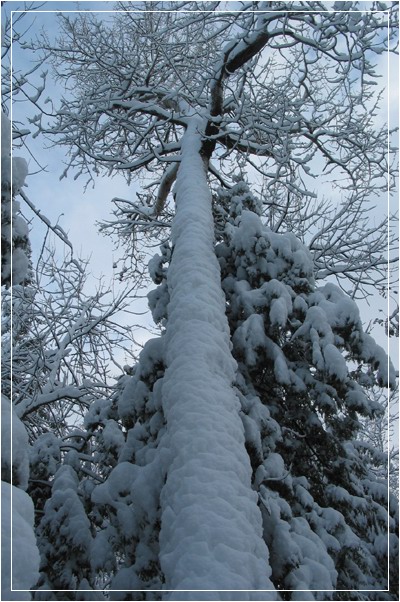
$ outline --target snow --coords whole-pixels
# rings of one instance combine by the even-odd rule
[[[283,459],[280,454],[271,452],[268,456],[258,468],[255,477],[255,482],[258,486],[265,481],[272,480],[276,480],[285,481],[285,484],[290,486],[291,482],[291,477],[285,468]]]
[[[255,366],[257,362],[260,348],[265,348],[266,342],[266,336],[264,330],[263,316],[259,314],[253,314],[248,317],[236,331],[233,338],[233,342],[236,348],[244,353],[246,363],[250,366]]]
[[[16,238],[26,238],[29,234],[29,229],[27,224],[24,219],[17,214],[13,220],[13,236]],[[19,203],[16,201],[14,201],[14,208],[19,210]]]
[[[366,528],[366,517],[372,510],[367,499],[372,495],[375,519],[381,521],[384,532],[384,509],[380,510],[374,504],[386,505],[377,488],[368,489],[368,483],[352,482],[350,487],[324,486],[321,494],[303,478],[293,479],[291,466],[304,435],[299,424],[298,431],[277,427],[272,437],[264,434],[269,431],[268,418],[263,423],[252,419],[250,413],[261,401],[251,403],[252,396],[243,394],[253,387],[252,374],[259,376],[265,370],[263,385],[272,387],[277,384],[289,386],[291,391],[307,391],[311,399],[316,401],[317,411],[310,411],[307,417],[299,416],[311,435],[314,425],[317,432],[331,431],[330,415],[339,413],[339,405],[345,416],[355,410],[369,416],[378,410],[377,403],[369,401],[359,383],[353,379],[345,358],[350,357],[361,364],[370,362],[379,376],[388,366],[386,356],[364,332],[356,303],[332,283],[316,289],[312,274],[312,262],[308,251],[292,235],[269,232],[256,214],[246,209],[241,213],[240,197],[232,191],[235,201],[234,217],[224,231],[220,228],[216,233],[224,239],[216,248],[223,274],[223,286],[227,299],[228,313],[234,333],[232,341],[242,378],[238,378],[247,446],[255,473],[254,486],[258,490],[264,522],[264,535],[269,551],[274,583],[280,582],[280,587],[295,590],[291,595],[292,600],[326,599],[326,590],[334,590],[338,579],[335,563],[342,548],[348,546],[351,551],[362,547],[362,554],[371,565],[371,575],[376,569],[371,551],[355,534]],[[350,461],[359,462],[361,457],[353,452],[354,460],[344,445],[343,459],[351,472]],[[363,576],[353,574],[348,580],[366,584],[372,578]],[[312,499],[316,492],[322,503],[334,506],[324,510]],[[371,374],[368,384],[374,384],[374,376],[368,365],[364,368]],[[279,454],[286,444],[294,453]],[[225,206],[229,212],[229,194],[225,192]],[[282,349],[283,336],[288,336],[289,344]],[[343,515],[333,508],[343,509]],[[284,443],[277,448],[277,441]],[[291,354],[285,355],[286,347]]]
[[[153,376],[157,371],[158,367],[162,373],[163,361],[164,340],[162,336],[161,338],[151,339],[146,342],[144,347],[140,354],[140,360],[134,375],[131,377],[125,377],[125,385],[121,394],[118,399],[118,408],[119,416],[127,423],[132,420],[135,413],[139,413],[143,411],[146,404],[149,404],[148,409],[152,411],[159,409],[161,406],[161,401],[160,392],[155,384],[154,394],[150,396],[150,389],[146,382],[148,377]]]
[[[22,282],[25,278],[28,272],[29,266],[29,259],[23,249],[17,247],[13,250],[12,257],[12,282],[17,283]]]
[[[270,320],[272,325],[275,325],[283,327],[285,326],[287,321],[288,315],[288,310],[287,305],[284,298],[278,298],[271,301],[271,308],[269,314]]]
[[[368,333],[363,333],[360,337],[360,343],[362,347],[361,356],[366,362],[372,363],[373,366],[378,368],[378,381],[384,386],[396,387],[396,373],[393,365],[386,353],[375,341]]]
[[[330,283],[314,291],[309,297],[311,307],[302,310],[306,312],[305,320],[293,335],[293,339],[298,337],[309,338],[312,343],[313,357],[313,363],[320,371],[324,370],[330,375],[343,382],[348,381],[348,372],[345,359],[339,350],[337,345],[348,346],[356,358],[370,364],[377,373],[377,382],[382,386],[395,386],[396,379],[393,365],[385,352],[370,335],[364,332],[356,303],[351,299],[336,286]],[[351,328],[346,340],[341,335],[341,331]]]
[[[324,346],[323,351],[324,358],[328,373],[343,382],[347,380],[348,374],[346,362],[344,358],[340,352],[337,347],[329,343]]]
[[[133,485],[137,475],[138,467],[128,462],[120,462],[113,470],[106,481],[94,489],[92,496],[93,502],[103,505],[106,504],[112,506],[119,501],[120,497],[125,497],[125,491],[128,493]]]
[[[38,538],[45,575],[54,589],[76,589],[79,572],[89,557],[93,539],[91,531],[91,525],[78,491],[79,479],[73,467],[66,463],[73,460],[77,453],[74,449],[73,452],[69,452],[63,465],[59,468],[52,482],[51,497],[45,502],[44,513],[38,528]],[[67,548],[68,554],[64,553]]]
[[[293,479],[294,483],[294,489],[296,497],[302,505],[306,510],[311,510],[314,504],[314,500],[306,488],[301,484],[300,479]]]
[[[11,160],[10,154],[11,152],[11,124],[7,116],[2,112],[1,121],[1,151],[2,173],[2,183],[6,183],[10,184],[10,180],[11,168],[12,170],[12,180],[13,194],[15,195],[24,184],[26,177],[28,174],[28,166],[26,160],[20,157],[15,157]]]
[[[97,591],[93,591],[87,579],[82,579],[76,592],[76,601],[84,601],[86,602],[90,601],[105,601],[106,599],[102,592]]]
[[[92,501],[103,516],[111,515],[111,524],[105,523],[106,527],[94,541],[92,548],[92,565],[93,569],[114,570],[117,561],[114,550],[117,539],[130,551],[134,545],[135,552],[128,569],[123,567],[119,569],[111,584],[111,589],[160,589],[161,584],[157,574],[149,579],[146,574],[151,573],[158,564],[158,546],[155,534],[158,530],[159,518],[159,498],[164,479],[158,457],[153,457],[152,461],[143,466],[135,465],[128,461],[120,461],[111,472],[105,482],[94,489],[92,493]],[[118,601],[118,594],[113,593],[110,598]]]
[[[19,601],[32,599],[29,592],[11,592],[11,578],[13,589],[29,589],[34,587],[39,577],[39,555],[33,530],[34,518],[34,510],[31,498],[22,490],[2,481],[1,488],[2,503],[1,507],[2,519],[2,567],[1,600],[14,600]]]
[[[23,424],[16,415],[10,401],[2,394],[1,401],[1,428],[2,450],[2,477],[22,489],[26,489],[28,485],[29,471],[29,451],[28,436],[25,428]]]
[[[95,429],[99,424],[104,426],[109,417],[110,411],[110,407],[111,403],[109,399],[96,399],[91,403],[89,408],[84,418],[84,427],[89,430]],[[132,380],[127,376],[123,378],[125,382]]]
[[[1,165],[2,205],[1,209],[2,225],[2,283],[9,283],[11,277],[14,284],[18,284],[24,281],[28,273],[29,263],[26,247],[28,243],[28,225],[19,213],[20,206],[15,197],[23,186],[28,172],[27,162],[22,157],[10,157],[11,145],[11,124],[7,117],[2,112],[1,155]],[[12,252],[12,263],[11,260],[11,248]]]
[[[365,416],[371,416],[378,415],[383,411],[380,405],[372,399],[368,399],[362,387],[356,381],[350,381],[348,384],[349,390],[346,394],[345,398],[347,407],[360,413]]]
[[[199,152],[201,140],[199,134],[203,124],[193,116],[182,143],[182,155],[175,188],[177,209],[172,231],[174,249],[167,277],[170,295],[168,327],[164,338],[167,368],[163,382],[163,408],[168,428],[161,442],[167,479],[161,493],[162,522],[160,536],[160,563],[166,578],[166,589],[275,589],[269,579],[268,550],[262,538],[261,516],[257,504],[257,496],[251,487],[251,467],[244,443],[243,427],[239,414],[240,405],[231,385],[234,379],[235,364],[229,350],[229,331],[225,313],[225,301],[221,291],[219,266],[214,253],[214,227],[211,209],[211,199],[204,168]],[[187,592],[185,599],[196,599],[196,593]],[[274,600],[275,594],[265,593],[265,599]]]
[[[54,434],[49,432],[41,435],[35,440],[30,450],[30,460],[32,471],[35,474],[35,478],[46,479],[55,474],[59,465],[61,460],[60,441]]]
[[[11,150],[11,122],[3,111],[1,114],[1,158],[2,160],[6,157],[10,156]]]
[[[125,592],[131,590],[140,589],[141,582],[135,572],[131,567],[127,568],[126,567],[122,567],[112,581],[111,587],[112,591],[110,593],[110,600],[120,602],[121,598],[121,592]]]
[[[157,283],[159,282],[161,277],[162,277],[162,257],[157,253],[152,257],[148,263],[148,271],[150,276],[153,281]]]
[[[293,517],[291,509],[285,500],[276,492],[263,485],[260,489],[262,498],[265,536],[270,549],[274,578],[280,580],[284,588],[296,591],[291,595],[291,599],[314,600],[312,590],[335,590],[337,575],[334,564],[321,537],[314,532],[305,518],[301,517]],[[273,458],[269,470],[271,474],[275,474],[277,479],[282,472],[283,465],[277,454],[273,454]],[[298,592],[303,589],[307,591]]]
[[[167,284],[163,283],[155,289],[149,292],[147,296],[148,296],[149,307],[152,313],[153,320],[156,324],[163,323],[163,320],[167,318],[167,309],[169,301],[169,294]]]
[[[94,489],[92,495],[93,502],[102,506],[106,505],[114,508],[117,513],[119,522],[123,526],[124,538],[137,538],[142,523],[152,524],[157,515],[158,497],[162,484],[161,472],[155,460],[153,463],[142,467],[128,462],[121,462],[113,469],[105,482]]]
[[[13,157],[12,162],[12,179],[13,195],[17,194],[24,184],[26,178],[28,174],[28,165],[25,159],[18,157]]]
[[[238,194],[234,194],[234,209],[230,208],[231,221],[234,217],[234,225],[228,221],[224,230],[226,243],[218,244],[217,253],[223,268],[226,264],[226,260],[231,254],[235,259],[237,285],[247,283],[253,284],[261,275],[266,281],[267,287],[263,290],[249,290],[249,295],[254,297],[254,303],[260,303],[260,292],[266,296],[265,301],[275,298],[279,299],[276,310],[272,310],[271,319],[278,325],[283,325],[285,316],[285,304],[288,312],[292,311],[292,302],[296,297],[289,286],[303,284],[306,290],[314,285],[312,256],[307,248],[290,232],[279,234],[272,231],[263,224],[258,214],[257,201],[253,198],[251,202],[247,197],[251,196],[247,189],[247,194],[242,191],[242,199]],[[229,193],[221,193],[222,202]],[[272,286],[279,287],[276,292],[272,290]],[[235,193],[238,184],[232,189]],[[277,310],[280,305],[282,314]],[[273,280],[276,284],[272,285]]]
[[[105,449],[110,450],[114,450],[118,454],[119,454],[125,442],[125,438],[118,424],[114,420],[110,419],[106,423],[104,428],[102,432],[102,439]]]

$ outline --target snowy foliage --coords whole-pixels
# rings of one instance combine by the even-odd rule
[[[38,577],[39,556],[33,529],[33,516],[34,512],[32,500],[23,490],[28,488],[29,468],[29,455],[28,436],[24,426],[15,413],[10,400],[3,394],[1,398],[2,486],[2,591],[2,600],[30,600],[30,595],[25,592],[11,592],[11,586],[15,589],[28,589],[34,586]],[[2,251],[1,270],[1,285],[19,284],[27,279],[29,264],[29,252],[28,225],[21,215],[19,203],[15,199],[25,182],[28,170],[26,161],[19,157],[11,157],[11,123],[2,111],[1,120],[1,244]]]
[[[1,535],[2,543],[1,547],[2,565],[1,599],[5,601],[16,600],[14,601],[31,600],[30,591],[11,591],[11,587],[15,590],[28,590],[36,585],[39,574],[39,554],[33,529],[34,517],[34,509],[32,501],[28,494],[7,482],[1,481],[1,495],[2,503],[1,514],[2,524]]]
[[[41,522],[38,533],[39,548],[41,553],[41,570],[45,575],[45,583],[48,589],[78,589],[81,580],[90,576],[90,568],[87,564],[92,543],[92,537],[90,527],[90,522],[77,492],[79,481],[73,467],[68,464],[69,457],[66,462],[58,469],[52,482],[51,496],[44,508],[44,517]]]
[[[1,503],[1,537],[2,541],[1,568],[2,573],[1,586],[1,600],[31,600],[30,594],[26,592],[11,591],[11,587],[15,590],[28,590],[36,584],[39,574],[39,555],[34,532],[34,506],[31,498],[24,490],[28,488],[29,468],[29,451],[28,436],[23,424],[16,415],[10,401],[2,394],[1,429],[1,456],[2,462]]]
[[[29,264],[29,231],[27,223],[20,213],[20,204],[15,198],[24,184],[29,170],[25,159],[18,157],[11,158],[11,125],[6,115],[2,112],[1,121],[1,162],[2,166],[1,189],[1,211],[2,233],[1,237],[2,253],[2,284],[10,286],[11,280],[15,284],[19,284],[27,280]]]
[[[1,400],[1,431],[2,451],[1,455],[2,471],[2,480],[6,481],[24,490],[27,488],[29,475],[29,453],[28,436],[24,426],[17,416],[9,399],[2,395]]]
[[[225,202],[231,196],[233,209],[217,252],[222,268],[223,287],[226,294],[235,355],[239,364],[237,383],[241,398],[247,446],[254,470],[254,484],[259,493],[263,511],[265,535],[270,551],[273,581],[280,589],[354,589],[354,582],[361,589],[386,588],[385,571],[388,548],[379,547],[378,541],[387,540],[387,527],[389,523],[392,560],[396,557],[397,500],[388,496],[387,480],[375,478],[355,440],[361,425],[358,417],[379,415],[382,409],[366,392],[375,385],[395,386],[394,369],[383,350],[363,330],[356,304],[332,283],[316,289],[312,275],[308,251],[289,234],[276,235],[263,225],[257,214],[248,210],[246,185],[239,183],[229,193],[221,193]],[[281,308],[278,321],[273,310],[278,302]],[[243,199],[242,216],[237,208],[239,196]],[[313,548],[316,533],[321,549]]]

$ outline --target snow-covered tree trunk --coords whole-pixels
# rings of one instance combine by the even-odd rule
[[[182,143],[182,155],[176,183],[176,213],[172,233],[174,249],[168,276],[168,285],[170,296],[169,317],[166,335],[166,372],[163,384],[163,407],[167,423],[165,454],[168,463],[166,483],[161,495],[162,523],[160,538],[160,559],[169,589],[270,589],[274,589],[268,577],[268,552],[262,537],[261,514],[257,505],[257,494],[251,489],[251,467],[244,443],[243,427],[239,415],[240,404],[232,388],[235,372],[235,364],[230,351],[229,327],[225,313],[225,302],[220,283],[220,272],[214,249],[214,226],[211,208],[211,195],[207,182],[204,162],[200,154],[202,121],[193,116]]]

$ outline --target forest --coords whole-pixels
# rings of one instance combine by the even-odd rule
[[[398,374],[395,344],[398,339],[397,124],[393,108],[398,92],[398,2],[276,1],[21,2],[2,2],[1,241],[2,394],[2,600],[151,600],[398,601]],[[93,277],[91,259],[79,256],[75,235],[53,211],[63,212],[91,244],[90,227],[98,228],[105,242],[94,248],[95,260],[112,267],[110,279]],[[93,188],[99,212],[86,209]],[[55,157],[50,168],[43,165],[44,148]]]

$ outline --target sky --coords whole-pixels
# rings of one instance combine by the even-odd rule
[[[134,200],[138,189],[135,185],[128,186],[122,176],[99,178],[94,189],[90,186],[84,191],[85,179],[74,180],[72,174],[60,182],[59,178],[63,170],[64,150],[56,147],[44,148],[41,136],[35,139],[29,138],[29,150],[35,160],[23,149],[14,152],[15,156],[24,156],[28,161],[30,171],[25,192],[31,201],[54,223],[58,221],[63,228],[68,233],[77,255],[83,258],[90,258],[91,286],[96,287],[101,277],[113,289],[119,287],[116,271],[113,267],[120,254],[114,247],[114,243],[109,237],[99,234],[97,223],[111,218],[111,200],[114,196]],[[112,10],[114,3],[106,1],[75,2],[65,1],[43,1],[35,0],[29,4],[35,5],[36,10],[26,17],[26,23],[32,22],[32,27],[27,34],[27,38],[44,28],[48,34],[56,30],[56,12],[83,10],[97,11]],[[392,124],[398,120],[398,78],[392,75],[397,74],[396,66],[393,61],[390,65],[392,73],[383,101],[385,109],[382,114],[382,119],[388,111]],[[23,71],[32,57],[15,45],[13,57],[14,67]],[[31,233],[31,241],[35,252],[40,248],[44,230],[35,220]],[[26,114],[32,114],[32,109],[23,103],[13,108],[13,118],[26,122]],[[60,90],[50,81],[43,95],[56,99],[60,94]],[[377,309],[366,306],[360,308],[365,321],[371,320],[371,311],[377,314]],[[388,79],[386,57],[380,65],[383,86]],[[4,8],[8,11],[21,9],[24,3],[9,1]],[[385,347],[387,342],[382,332],[377,333],[381,344]],[[139,300],[137,312],[145,311],[145,301]],[[144,330],[137,338],[143,342],[148,336]],[[38,174],[37,162],[46,170]],[[149,323],[150,318],[141,318],[144,323]],[[232,1],[231,6],[238,4]]]

